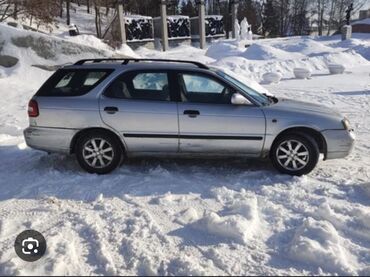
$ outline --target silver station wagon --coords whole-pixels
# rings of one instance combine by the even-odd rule
[[[269,158],[276,169],[283,173],[294,175],[308,174],[317,164],[321,152],[325,159],[345,158],[350,152],[354,142],[354,134],[347,119],[326,107],[287,99],[281,99],[263,94],[248,83],[244,83],[220,70],[197,62],[150,59],[94,59],[79,61],[73,65],[61,68],[52,75],[31,99],[28,107],[29,127],[23,131],[27,145],[33,148],[50,152],[60,152],[70,154],[75,154],[81,167],[91,173],[105,174],[115,169],[124,159],[134,156],[219,156]]]

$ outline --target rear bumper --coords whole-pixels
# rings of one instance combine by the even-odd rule
[[[27,145],[32,148],[49,152],[53,152],[70,153],[70,148],[71,142],[74,136],[78,131],[74,129],[52,128],[40,127],[29,127],[24,130],[24,137]]]
[[[355,135],[353,131],[343,130],[326,130],[321,132],[325,139],[327,147],[327,151],[325,159],[334,159],[343,158],[349,155],[353,148],[355,139]]]

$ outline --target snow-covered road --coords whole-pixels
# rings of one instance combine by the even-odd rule
[[[353,153],[347,159],[322,161],[310,175],[301,177],[281,176],[267,162],[241,159],[199,160],[133,159],[109,175],[101,176],[87,174],[79,168],[73,157],[54,154],[49,155],[26,147],[21,131],[27,125],[26,106],[29,98],[50,73],[23,64],[15,70],[1,71],[0,89],[0,275],[71,275],[130,274],[191,275],[300,274],[370,274],[370,64],[355,53],[339,53],[345,58],[351,55],[353,63],[343,75],[329,75],[322,71],[322,65],[316,56],[309,60],[317,68],[310,80],[294,80],[289,74],[278,84],[266,86],[276,96],[293,98],[325,105],[336,109],[349,118],[356,131],[357,139]],[[235,56],[232,64],[229,57],[217,61],[204,55],[205,51],[185,47],[168,53],[169,57],[198,57],[205,62],[226,66],[237,74],[250,74],[257,78],[265,69],[277,66],[284,72],[288,70],[289,61],[277,61],[274,65]],[[45,256],[37,262],[31,263],[24,262],[16,256],[13,246],[16,235],[26,229],[36,229],[45,236],[48,246]],[[141,50],[138,54],[149,56],[163,56],[163,54]]]

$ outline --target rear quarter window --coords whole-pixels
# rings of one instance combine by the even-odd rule
[[[36,93],[37,96],[60,96],[64,97],[71,96],[80,96],[85,94],[89,92],[110,75],[113,71],[113,69],[60,69],[53,74]]]

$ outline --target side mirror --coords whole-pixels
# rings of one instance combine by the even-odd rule
[[[231,98],[231,103],[235,105],[250,105],[252,104],[249,100],[239,93],[234,93]]]

